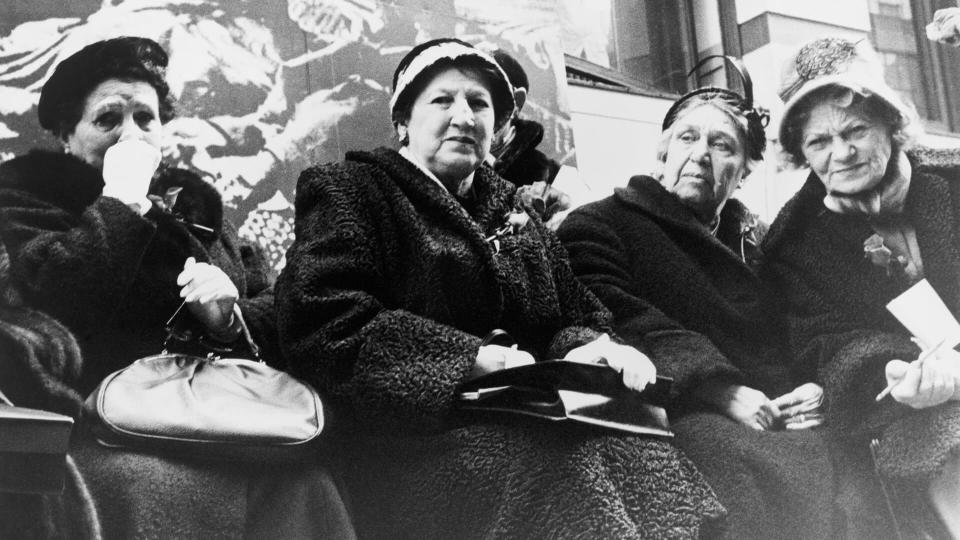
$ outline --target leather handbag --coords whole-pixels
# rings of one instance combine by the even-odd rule
[[[288,374],[264,364],[237,305],[235,314],[255,360],[221,357],[213,353],[203,356],[167,352],[170,336],[161,354],[138,359],[126,367],[107,376],[84,402],[83,419],[98,442],[102,445],[212,459],[263,461],[292,461],[307,460],[314,456],[324,422],[322,402],[313,388]],[[171,328],[175,315],[168,324],[168,332],[173,335]]]

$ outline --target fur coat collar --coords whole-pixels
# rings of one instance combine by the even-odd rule
[[[104,187],[104,181],[100,172],[75,156],[46,150],[34,150],[25,155],[0,164],[0,189],[14,189],[28,192],[41,199],[72,213],[81,213],[101,195]],[[151,182],[149,194],[161,199],[172,188],[182,188],[171,211],[179,219],[187,223],[201,226],[200,231],[208,229],[210,234],[219,236],[223,226],[222,200],[216,188],[193,172],[161,165]]]
[[[717,240],[734,253],[725,253],[726,257],[731,255],[753,266],[759,258],[759,245],[768,228],[737,199],[729,199],[721,211],[719,224],[715,237],[681,201],[666,190],[654,178],[647,176],[635,176],[630,179],[628,186],[615,189],[614,196],[624,203],[637,208],[669,228],[683,230],[688,236],[708,245],[716,245]]]

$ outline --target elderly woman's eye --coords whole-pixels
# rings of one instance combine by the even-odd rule
[[[847,132],[847,137],[861,137],[865,135],[868,130],[868,126],[863,124],[859,124],[851,127]]]
[[[733,146],[727,141],[722,139],[718,139],[710,143],[712,147],[718,150],[726,152],[732,152]]]
[[[683,132],[678,135],[677,139],[681,141],[689,143],[689,142],[693,142],[697,140],[697,137],[691,132]]]
[[[119,123],[119,114],[112,112],[103,113],[95,117],[93,123],[99,127],[107,128],[111,128]]]
[[[452,104],[453,100],[452,96],[442,95],[433,97],[430,102],[434,104],[443,105],[447,105]]]
[[[134,118],[138,125],[142,126],[146,126],[150,124],[155,118],[154,113],[147,111],[142,111],[135,114]]]
[[[476,98],[469,101],[471,108],[475,110],[480,110],[485,109],[490,107],[490,103],[484,99]]]
[[[809,139],[805,142],[805,147],[812,149],[818,149],[822,148],[826,145],[827,139],[822,137],[813,138]]]

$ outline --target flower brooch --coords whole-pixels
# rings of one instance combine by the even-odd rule
[[[899,277],[904,276],[907,263],[906,257],[900,256],[895,256],[891,250],[884,244],[883,239],[880,235],[875,233],[866,239],[863,244],[864,252],[864,257],[874,265],[884,269],[888,277],[895,276]]]
[[[487,237],[485,241],[493,245],[495,254],[500,252],[500,239],[505,236],[510,234],[514,234],[520,231],[528,224],[530,217],[525,211],[516,208],[505,216],[506,223],[502,226],[494,230],[493,234]]]

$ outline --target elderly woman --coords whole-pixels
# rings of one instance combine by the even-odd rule
[[[727,89],[712,87],[697,89],[678,99],[666,114],[658,154],[660,174],[635,176],[612,196],[573,210],[557,231],[569,253],[574,273],[614,314],[614,329],[626,342],[647,352],[660,373],[675,378],[671,418],[677,444],[705,475],[729,513],[729,538],[826,538],[831,532],[831,501],[831,471],[824,446],[818,434],[803,429],[819,424],[819,387],[807,384],[788,393],[792,386],[778,316],[753,266],[760,255],[756,246],[766,228],[732,195],[761,157],[766,143],[762,116],[753,108],[749,79],[745,78],[745,96]]]
[[[299,179],[296,204],[296,237],[277,285],[280,334],[291,369],[330,396],[334,414],[330,436],[336,436],[361,536],[391,538],[453,538],[694,537],[709,529],[722,510],[691,463],[664,440],[576,429],[531,421],[489,421],[456,415],[457,386],[476,375],[525,362],[563,358],[602,361],[623,372],[629,386],[643,389],[655,372],[646,356],[601,335],[609,330],[609,312],[572,277],[564,249],[535,213],[525,210],[515,188],[483,164],[493,133],[509,118],[514,102],[504,73],[490,57],[460,40],[440,39],[415,46],[397,67],[391,104],[401,151],[348,152],[345,162],[306,169]],[[519,350],[482,344],[483,337],[499,327],[518,340]]]
[[[51,335],[52,323],[37,328],[31,318],[4,320],[6,333],[17,343],[16,354],[3,355],[3,389],[16,404],[55,407],[76,416],[80,401],[103,377],[141,357],[158,353],[166,338],[165,323],[184,301],[195,330],[226,346],[236,341],[241,330],[232,310],[238,301],[259,341],[268,346],[275,331],[271,296],[247,299],[266,286],[265,273],[248,271],[251,252],[241,250],[231,226],[222,220],[222,202],[216,190],[193,173],[159,167],[162,125],[173,116],[173,103],[163,75],[168,55],[151,39],[122,37],[90,44],[59,64],[42,89],[38,110],[40,124],[58,137],[64,152],[37,151],[0,164],[0,238],[9,257],[0,280],[10,286],[7,301],[54,318],[69,330],[70,339],[32,343],[23,335]],[[264,499],[277,498],[276,478],[310,478],[283,489],[310,491],[340,504],[329,478],[321,470],[283,471],[200,464],[101,448],[80,436],[70,450],[89,483],[106,537],[158,536],[237,536],[260,533],[272,515]],[[318,525],[307,515],[325,512],[319,502],[316,508],[303,508],[289,516],[289,523]],[[352,535],[341,505],[329,515]],[[79,359],[66,357],[79,346]],[[307,532],[326,532],[321,526]]]
[[[863,537],[887,536],[891,527],[876,515],[885,516],[883,494],[871,471],[871,439],[880,473],[908,536],[927,534],[941,526],[922,503],[929,499],[955,538],[960,537],[960,453],[960,355],[946,346],[921,364],[909,363],[921,354],[908,331],[885,308],[885,304],[925,278],[956,317],[960,312],[960,153],[910,147],[920,126],[914,112],[885,82],[880,61],[866,43],[827,37],[805,44],[785,66],[781,96],[785,102],[779,137],[784,150],[795,163],[811,168],[807,181],[776,218],[764,246],[769,258],[769,277],[784,299],[798,371],[825,388],[826,421],[840,454],[841,497],[849,527]],[[876,397],[887,385],[894,385],[891,396],[876,403]]]

